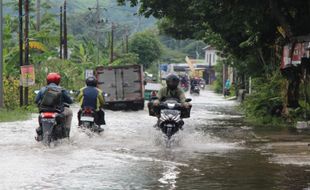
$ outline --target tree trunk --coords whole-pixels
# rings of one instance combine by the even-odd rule
[[[285,17],[281,12],[279,8],[277,0],[269,0],[269,4],[270,6],[271,12],[276,20],[277,20],[282,27],[285,32],[286,36],[289,40],[289,41],[291,40],[293,36],[293,31],[292,33],[291,27],[289,23]]]

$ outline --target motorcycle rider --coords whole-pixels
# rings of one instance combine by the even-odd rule
[[[176,99],[180,102],[182,107],[185,109],[190,109],[192,105],[186,101],[185,93],[183,91],[180,87],[178,87],[180,80],[178,76],[174,74],[169,74],[166,78],[166,87],[161,88],[159,91],[157,95],[158,99],[154,101],[153,102],[153,108],[158,118],[160,117],[159,112],[159,108],[160,102],[164,101],[167,99],[172,98]],[[159,124],[159,119],[157,123],[155,126],[158,126]],[[181,128],[182,130],[182,125]]]
[[[224,96],[229,96],[230,94],[230,90],[231,86],[230,79],[227,79],[225,85],[224,92]]]
[[[187,108],[191,107],[191,104],[187,102],[186,101],[185,93],[183,91],[180,87],[178,87],[180,80],[178,76],[174,74],[169,74],[166,78],[166,87],[161,88],[157,94],[158,100],[155,100],[153,103],[154,107],[159,106],[160,102],[166,100],[164,99],[173,98],[179,100],[182,105],[182,107]]]
[[[99,126],[101,125],[105,125],[105,121],[104,117],[105,115],[103,110],[101,109],[104,105],[104,101],[103,92],[99,89],[97,87],[97,79],[93,76],[91,76],[86,79],[85,84],[86,82],[86,87],[83,87],[79,92],[77,99],[80,103],[81,107],[81,109],[78,114],[79,126],[80,124],[80,120],[82,109],[86,108],[86,107],[90,108],[95,111],[95,122],[99,127],[99,132],[103,131],[103,129]]]
[[[195,78],[192,78],[190,82],[191,84],[191,90],[193,91],[195,87],[199,85],[199,78],[197,77],[193,77]]]
[[[181,88],[179,87],[178,87],[180,80],[178,76],[174,74],[169,74],[166,78],[166,87],[164,87],[160,89],[157,96],[159,99],[154,101],[154,106],[156,106],[160,104],[160,102],[165,100],[166,99],[170,98],[174,98],[180,101],[181,105],[185,107],[189,107],[190,105],[189,103],[185,102],[186,99],[185,94]]]
[[[188,78],[186,74],[185,74],[181,76],[180,75],[180,80],[181,86],[183,86],[187,91],[188,89],[188,82],[189,84]]]
[[[49,111],[53,111],[64,114],[65,120],[65,126],[67,133],[67,137],[69,137],[72,119],[73,114],[71,109],[67,107],[65,107],[65,104],[71,104],[74,102],[73,101],[68,94],[68,92],[59,85],[61,80],[61,76],[57,73],[49,73],[46,78],[47,84],[48,85],[42,88],[41,88],[35,99],[35,103],[37,104],[39,108],[39,112]],[[40,126],[36,129],[37,135],[36,140],[38,141],[42,140],[42,126]]]

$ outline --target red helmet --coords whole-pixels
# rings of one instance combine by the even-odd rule
[[[47,79],[47,84],[54,83],[57,85],[59,85],[61,78],[61,76],[57,73],[49,73],[47,76],[46,81]]]

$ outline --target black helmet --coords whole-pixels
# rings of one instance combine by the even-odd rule
[[[173,90],[177,88],[179,84],[180,79],[179,78],[177,75],[173,74],[169,74],[166,78],[166,82],[167,86],[170,90]]]
[[[91,86],[96,87],[97,85],[97,79],[93,76],[91,76],[86,79],[86,84],[87,86]]]

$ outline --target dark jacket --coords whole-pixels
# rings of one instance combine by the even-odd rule
[[[35,99],[35,103],[39,105],[40,105],[41,102],[47,89],[49,88],[56,89],[60,90],[62,94],[61,99],[61,104],[59,108],[62,113],[64,110],[64,103],[71,104],[73,103],[73,101],[66,90],[59,86],[53,83],[50,83],[50,84],[40,89],[40,90]]]

